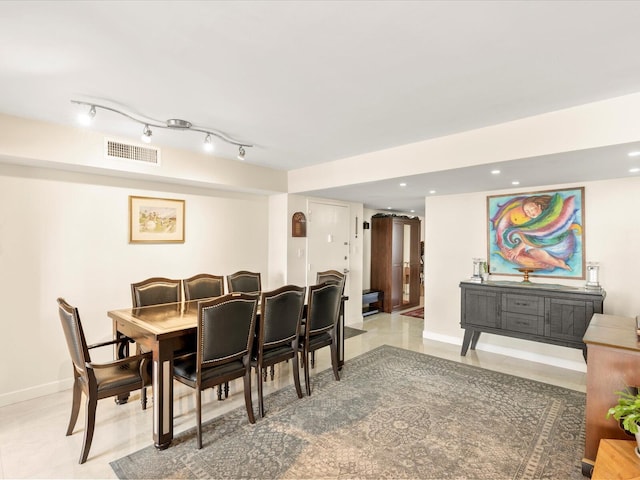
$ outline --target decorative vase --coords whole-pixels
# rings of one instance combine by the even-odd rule
[[[640,457],[640,430],[639,432],[635,434],[636,442],[637,445],[636,446],[635,450],[634,450],[637,456]]]

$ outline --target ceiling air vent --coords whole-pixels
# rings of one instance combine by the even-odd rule
[[[109,159],[124,159],[156,165],[160,165],[160,149],[155,147],[151,147],[125,143],[111,139],[105,138],[105,157]]]

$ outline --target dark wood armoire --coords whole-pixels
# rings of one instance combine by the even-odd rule
[[[421,269],[420,252],[421,227],[419,218],[413,217],[378,214],[372,217],[371,226],[371,289],[384,291],[384,309],[386,313],[419,305],[420,301],[420,273]]]

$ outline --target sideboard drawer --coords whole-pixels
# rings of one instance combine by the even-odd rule
[[[508,312],[503,314],[503,329],[511,331],[540,335],[544,334],[544,327],[543,318],[536,315],[531,315]]]
[[[503,310],[507,312],[519,313],[533,315],[544,315],[544,297],[537,297],[512,294],[505,294],[504,297]]]

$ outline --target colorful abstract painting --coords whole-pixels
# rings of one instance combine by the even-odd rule
[[[488,227],[488,256],[489,270],[491,274],[509,275],[522,275],[517,269],[527,268],[533,271],[532,275],[581,279],[585,279],[584,216],[584,187],[571,189],[555,190],[487,197]]]

